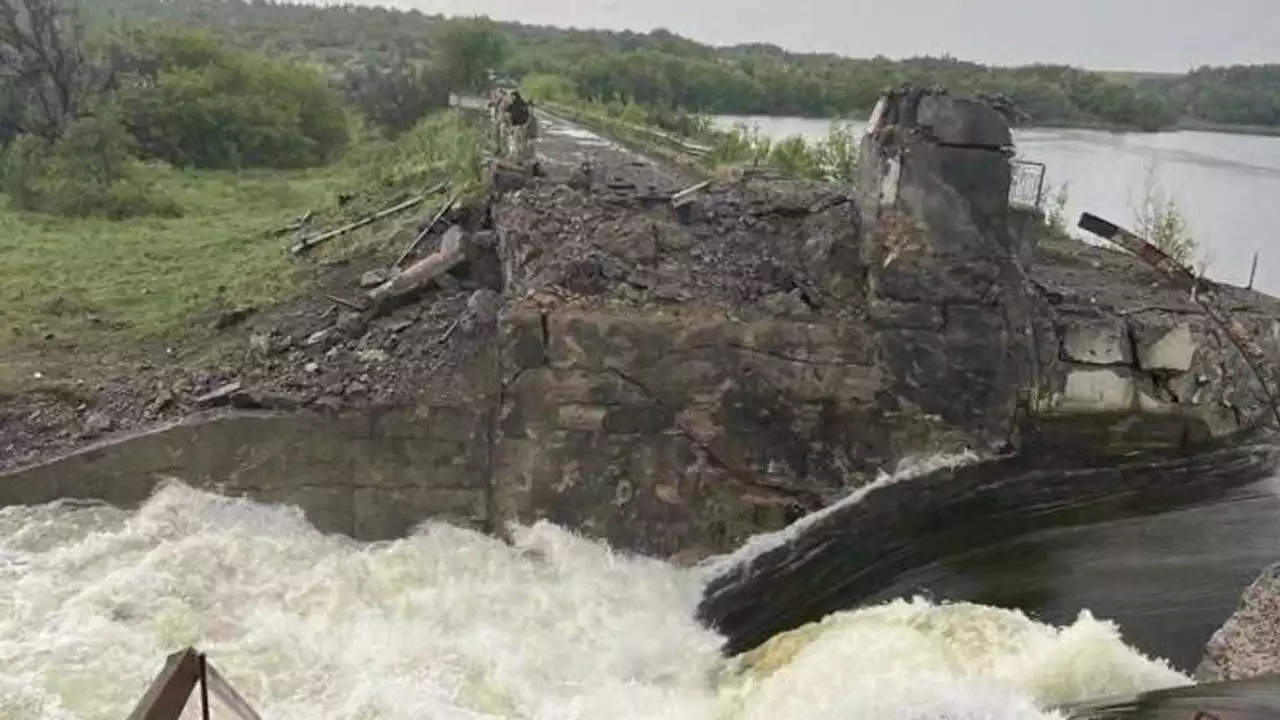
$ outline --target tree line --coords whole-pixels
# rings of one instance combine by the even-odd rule
[[[794,53],[767,44],[710,47],[663,30],[648,33],[564,29],[478,20],[450,20],[417,12],[347,4],[321,6],[250,0],[87,0],[100,21],[140,20],[195,26],[221,35],[224,39],[273,54],[303,57],[335,69],[363,62],[430,58],[453,24],[481,27],[496,39],[483,58],[519,80],[533,74],[563,76],[584,100],[627,101],[662,108],[713,114],[758,114],[864,118],[884,89],[907,83],[928,86],[939,85],[958,93],[1005,97],[1025,113],[1028,124],[1157,130],[1172,127],[1185,120],[1222,124],[1280,126],[1280,65],[1202,68],[1184,76],[1172,75],[1133,81],[1062,65],[995,67],[949,58],[857,59],[828,54]]]

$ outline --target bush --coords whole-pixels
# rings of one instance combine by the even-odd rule
[[[120,105],[126,126],[137,140],[142,154],[181,167],[214,168],[266,167],[295,168],[315,166],[330,161],[350,139],[347,118],[339,99],[319,74],[299,64],[226,50],[200,33],[163,33],[135,35],[130,64],[139,81],[122,91]]]
[[[176,203],[158,190],[148,176],[150,169],[142,166],[132,155],[133,140],[121,123],[109,114],[73,120],[62,136],[54,141],[28,134],[17,136],[4,153],[0,176],[5,191],[17,207],[28,210],[72,217],[102,216],[116,220],[145,215],[177,216],[182,212]]]
[[[522,95],[536,102],[556,102],[574,104],[580,104],[581,102],[571,81],[562,76],[547,74],[530,74],[523,79],[521,83]]]
[[[1175,260],[1188,267],[1195,263],[1199,244],[1191,233],[1188,223],[1176,199],[1159,185],[1157,166],[1153,163],[1148,166],[1140,200],[1133,209],[1133,218],[1136,225],[1135,232],[1162,250]],[[1207,257],[1199,261],[1203,265],[1208,263]]]
[[[446,82],[439,73],[404,62],[398,62],[386,68],[370,65],[346,73],[343,79],[343,89],[347,103],[359,111],[376,126],[392,134],[398,134],[408,130],[430,113],[449,107],[449,90]]]

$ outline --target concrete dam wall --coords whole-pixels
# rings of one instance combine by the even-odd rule
[[[863,141],[858,188],[785,181],[719,181],[673,208],[669,194],[597,181],[567,183],[496,171],[495,191],[468,230],[468,258],[417,304],[483,284],[502,288],[491,318],[478,301],[440,343],[466,350],[408,399],[328,411],[322,401],[288,413],[202,415],[32,463],[0,475],[0,504],[27,504],[78,496],[136,505],[165,477],[266,501],[299,504],[318,527],[364,539],[396,538],[430,517],[498,533],[507,521],[553,520],[624,549],[660,556],[698,557],[727,550],[830,504],[908,455],[941,451],[1018,452],[1104,446],[1111,451],[1181,448],[1246,427],[1263,406],[1258,383],[1231,344],[1186,296],[1135,257],[1048,235],[1038,218],[1008,207],[1012,139],[1002,117],[983,104],[941,94],[909,93],[887,97]],[[404,322],[412,306],[339,316],[324,345],[310,332],[282,340],[289,362],[322,367],[337,352],[356,353],[377,329]],[[1269,352],[1280,352],[1280,301],[1242,290],[1218,288],[1237,318]],[[387,362],[418,362],[402,343]],[[363,385],[378,384],[380,370],[369,364]]]

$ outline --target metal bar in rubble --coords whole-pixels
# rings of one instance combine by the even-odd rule
[[[1192,298],[1223,331],[1240,352],[1260,384],[1266,405],[1264,412],[1270,411],[1280,424],[1280,405],[1272,388],[1280,386],[1280,373],[1248,331],[1229,313],[1220,308],[1211,293],[1203,291],[1201,280],[1188,268],[1147,240],[1100,217],[1089,213],[1082,213],[1078,225],[1082,229],[1117,245],[1132,253],[1168,277],[1191,294]]]

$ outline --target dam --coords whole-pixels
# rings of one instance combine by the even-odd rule
[[[1268,434],[1241,435],[1262,405],[1245,364],[1186,300],[1135,259],[1100,249],[1037,243],[1007,206],[1007,130],[981,113],[973,123],[952,98],[914,97],[887,108],[896,128],[929,132],[877,135],[861,193],[760,180],[713,188],[679,213],[644,187],[580,189],[528,179],[489,207],[493,227],[467,229],[472,255],[459,271],[466,295],[486,289],[478,277],[499,267],[504,308],[492,324],[473,319],[448,342],[471,360],[421,387],[407,408],[286,413],[225,409],[38,460],[0,476],[0,717],[113,718],[126,714],[171,651],[198,646],[267,718],[631,718],[1050,717],[1056,705],[1190,684],[1199,649],[1275,551],[1275,451]],[[812,570],[785,600],[795,622],[759,623],[740,646],[714,602],[736,608],[771,580],[768,568]],[[1275,300],[1222,288],[1261,344],[1272,343]],[[317,349],[299,341],[294,353],[367,352],[397,318],[369,318],[359,332]],[[812,535],[852,495],[860,524],[841,537]],[[862,567],[823,565],[821,552],[849,539]],[[907,469],[916,457],[956,457],[921,473]]]

